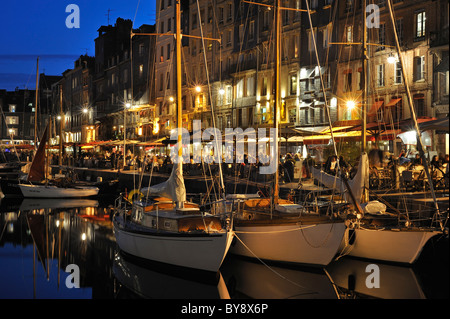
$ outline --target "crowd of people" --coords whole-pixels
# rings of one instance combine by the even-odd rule
[[[82,152],[74,157],[72,153],[64,153],[61,164],[76,167],[81,167],[120,170],[136,170],[148,172],[170,173],[173,166],[170,156],[166,155],[145,154],[135,155],[128,149],[124,160],[122,152],[114,149],[102,153]],[[279,156],[278,169],[282,182],[293,182],[299,175],[294,176],[295,167],[302,167],[300,174],[301,178],[311,178],[309,167],[315,165],[315,161],[309,154],[307,158],[302,158],[299,153],[286,153]],[[222,170],[225,175],[237,176],[243,178],[257,179],[260,166],[271,164],[269,158],[264,158],[261,162],[258,156],[254,157],[245,154],[241,164],[228,158],[223,158]],[[370,167],[387,168],[395,165],[412,166],[423,165],[422,158],[419,154],[412,156],[403,149],[397,158],[391,153],[372,149],[369,153],[369,162]],[[350,165],[342,156],[330,155],[321,165],[325,172],[335,175],[338,169],[343,173],[347,173],[350,178],[352,172],[356,172],[356,166]],[[190,162],[183,164],[183,172],[188,175],[216,174],[219,165],[213,165],[206,169],[203,163],[199,163],[191,157]],[[32,161],[33,151],[25,150],[21,152],[2,152],[2,158],[4,162],[15,161]],[[449,155],[440,154],[432,156],[428,163],[431,170],[440,170],[445,174],[446,167],[449,161]],[[59,165],[59,154],[52,151],[49,155],[49,164],[54,165]],[[297,165],[301,160],[303,165]]]

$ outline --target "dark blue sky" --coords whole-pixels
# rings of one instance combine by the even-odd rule
[[[2,1],[2,7],[0,13],[0,89],[13,90],[17,87],[35,89],[36,60],[39,55],[39,73],[50,75],[60,75],[67,69],[73,68],[74,61],[81,55],[87,53],[91,56],[95,55],[94,40],[98,35],[97,31],[100,26],[109,24],[107,14],[110,8],[110,24],[114,24],[118,17],[132,20],[136,28],[143,24],[153,24],[155,19],[155,0],[16,0],[12,1]],[[66,27],[66,18],[71,14],[66,12],[66,7],[70,4],[77,4],[80,10],[80,28],[74,28],[70,29]]]

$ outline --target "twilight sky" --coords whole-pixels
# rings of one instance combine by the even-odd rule
[[[95,51],[94,39],[98,36],[97,30],[100,26],[109,24],[107,14],[110,8],[110,15],[109,22],[113,25],[118,17],[134,21],[134,27],[136,28],[143,24],[153,24],[155,19],[155,0],[16,0],[12,1],[2,1],[2,7],[0,11],[0,89],[13,90],[17,87],[35,89],[36,61],[39,55],[39,73],[44,73],[48,75],[60,75],[67,69],[71,69],[75,60],[81,55],[87,54],[94,57]],[[65,19],[74,11],[70,10],[66,13],[66,7],[71,4],[75,4],[80,8],[79,28],[67,28]]]

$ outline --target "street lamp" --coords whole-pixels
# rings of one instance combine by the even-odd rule
[[[398,58],[391,54],[390,54],[387,59],[387,61],[389,64],[393,64],[397,62]]]
[[[126,111],[131,107],[131,103],[127,102],[125,105],[124,112],[124,140],[123,153],[123,157],[124,169],[126,165]]]
[[[351,110],[355,108],[356,104],[354,101],[350,100],[346,103],[348,109]]]

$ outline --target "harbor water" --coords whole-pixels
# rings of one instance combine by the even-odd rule
[[[122,254],[116,246],[111,219],[113,212],[113,198],[94,200],[39,200],[3,199],[0,208],[0,299],[127,299],[131,298],[172,299],[334,299],[365,299],[370,298],[393,299],[449,299],[448,256],[448,239],[440,239],[427,244],[419,260],[412,267],[357,259],[344,256],[334,261],[324,269],[266,263],[257,259],[245,259],[228,254],[218,274],[207,278],[156,264],[143,263]]]

